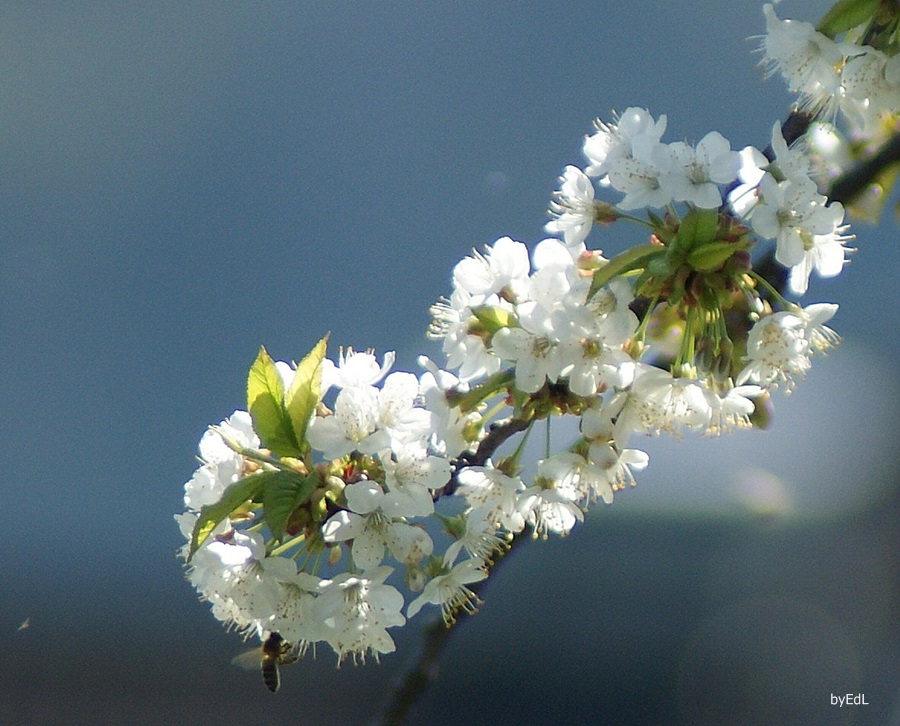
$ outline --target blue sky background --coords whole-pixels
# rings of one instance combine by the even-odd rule
[[[737,147],[766,145],[773,121],[785,117],[790,100],[779,78],[763,82],[752,36],[763,32],[761,5],[755,2],[525,2],[86,3],[3,3],[0,10],[0,353],[5,542],[0,557],[0,638],[11,655],[0,662],[0,720],[7,722],[24,699],[28,723],[178,722],[210,715],[307,714],[310,724],[358,723],[413,650],[414,633],[400,635],[400,652],[377,666],[335,668],[325,652],[285,673],[286,689],[273,699],[257,681],[227,665],[241,643],[223,631],[185,583],[173,554],[181,542],[174,520],[201,433],[243,403],[245,373],[261,343],[277,358],[299,358],[328,330],[333,344],[398,351],[398,367],[413,369],[417,354],[438,352],[424,337],[430,303],[449,290],[451,266],[470,250],[506,234],[531,244],[541,239],[547,201],[565,164],[582,162],[579,146],[593,119],[635,104],[670,118],[665,140],[691,140],[717,129]],[[481,613],[454,638],[438,684],[423,703],[420,723],[489,723],[500,714],[525,722],[712,723],[734,684],[714,667],[704,692],[690,678],[713,666],[710,642],[752,651],[745,675],[778,674],[782,701],[821,723],[898,723],[897,662],[897,339],[892,297],[898,273],[897,224],[888,216],[879,228],[856,225],[858,253],[840,279],[815,282],[803,301],[836,301],[842,306],[833,324],[846,341],[789,400],[779,396],[775,428],[724,442],[647,442],[652,464],[638,484],[566,541],[536,544],[506,563]],[[867,689],[876,702],[867,710],[820,710],[830,694]],[[796,0],[778,5],[781,16],[816,20],[828,3]],[[639,240],[615,227],[587,240],[611,254]],[[763,708],[765,683],[747,708]]]

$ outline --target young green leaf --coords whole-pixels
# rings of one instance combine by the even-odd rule
[[[244,503],[258,496],[264,487],[264,479],[262,474],[252,474],[241,479],[227,488],[219,502],[201,507],[200,512],[192,533],[189,550],[188,561],[217,525]]]
[[[731,242],[713,242],[696,248],[687,256],[687,263],[694,269],[703,272],[710,272],[718,269],[737,252],[741,250],[740,247]]]
[[[681,250],[688,252],[693,248],[697,241],[697,232],[699,220],[697,209],[692,207],[688,211],[681,219],[678,228],[675,239],[675,245]]]
[[[262,346],[258,355],[250,369],[247,382],[247,401],[248,409],[253,421],[253,426],[263,446],[279,456],[297,456],[300,452],[284,402],[283,383],[273,361]]]
[[[817,31],[831,38],[856,26],[872,20],[881,0],[838,0],[825,15],[816,27]]]
[[[297,366],[292,383],[285,397],[285,405],[294,437],[303,449],[307,448],[305,439],[306,429],[320,399],[320,394],[322,363],[325,357],[328,335],[326,334]]]
[[[288,471],[262,473],[265,480],[262,495],[266,522],[273,537],[277,541],[281,540],[289,517],[296,507],[308,500],[319,481],[319,475],[314,472],[309,475]]]

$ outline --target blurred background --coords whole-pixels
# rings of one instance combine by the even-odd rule
[[[280,3],[3,3],[0,7],[0,428],[5,509],[0,568],[0,724],[288,722],[320,726],[365,723],[413,655],[424,616],[396,635],[398,650],[377,664],[336,668],[330,652],[283,670],[283,690],[273,697],[257,676],[228,665],[245,644],[220,627],[184,580],[175,552],[182,542],[174,520],[203,430],[244,405],[245,374],[261,343],[278,359],[299,358],[328,330],[333,345],[397,351],[400,369],[414,370],[418,353],[439,353],[424,337],[430,303],[449,291],[451,266],[469,251],[506,234],[532,245],[541,238],[549,196],[565,163],[583,163],[579,147],[594,118],[637,104],[670,119],[664,140],[697,140],[718,129],[737,147],[767,144],[773,122],[786,116],[790,99],[778,77],[763,81],[754,36],[764,31],[761,3],[748,1],[518,2],[295,2]],[[898,274],[897,225],[889,213],[879,227],[855,225],[857,253],[840,279],[814,282],[803,302],[834,301],[842,306],[832,324],[845,341],[791,396],[777,395],[773,427],[719,440],[633,441],[651,454],[650,468],[608,508],[599,505],[567,539],[528,543],[504,562],[477,617],[461,623],[411,724],[674,724],[775,723],[900,724],[900,627],[897,326],[892,308]],[[628,227],[594,231],[587,242],[612,254],[637,241]],[[816,22],[829,3],[795,0],[779,4],[779,15]],[[832,707],[831,695],[863,694],[868,705]]]

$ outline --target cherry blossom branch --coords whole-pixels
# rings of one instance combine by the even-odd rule
[[[402,723],[420,697],[437,677],[439,660],[445,646],[456,627],[447,627],[441,618],[422,630],[422,644],[406,672],[395,682],[381,715],[372,721],[372,726],[397,726]],[[900,161],[900,134],[896,134],[870,157],[860,162],[835,180],[828,195],[831,201],[848,201],[859,193],[888,165]],[[457,484],[456,472],[468,466],[484,466],[503,443],[516,434],[527,429],[530,422],[519,418],[511,418],[505,421],[493,424],[475,452],[463,456],[454,475],[444,488],[435,492],[435,498],[455,491]],[[793,111],[782,125],[782,133],[788,146],[804,135],[814,119],[812,115],[799,111]],[[761,263],[758,269],[761,276],[771,282],[776,289],[783,290],[787,282],[787,269],[774,261],[774,249]],[[524,539],[521,535],[513,538],[510,549]],[[770,146],[764,152],[767,157],[774,158],[774,153]]]
[[[274,360],[262,347],[247,376],[247,404],[201,438],[199,466],[184,487],[185,512],[175,516],[186,542],[181,551],[189,579],[224,624],[286,644],[285,664],[319,641],[329,644],[341,662],[394,651],[389,629],[403,626],[426,606],[440,606],[443,619],[425,629],[418,656],[390,693],[379,724],[400,724],[433,679],[452,624],[481,605],[478,593],[499,559],[526,536],[565,535],[583,519],[589,506],[635,484],[634,473],[647,467],[649,455],[626,445],[631,434],[719,433],[759,425],[757,402],[775,388],[792,389],[810,367],[810,357],[836,347],[840,337],[825,325],[838,305],[818,302],[802,308],[779,292],[806,293],[811,272],[827,278],[841,273],[849,250],[844,205],[900,160],[900,135],[858,142],[865,150],[882,146],[854,164],[822,195],[805,148],[789,147],[806,133],[816,114],[796,111],[772,128],[770,149],[737,151],[716,131],[696,143],[662,141],[667,119],[632,106],[610,123],[599,120],[584,141],[585,169],[568,165],[552,198],[546,238],[533,248],[505,236],[454,266],[452,295],[433,304],[429,337],[442,339],[448,368],[420,359],[426,373],[390,372],[395,356],[342,350],[336,363],[326,357],[327,335],[296,365]],[[850,137],[897,121],[895,72],[883,51],[852,44],[869,27],[841,0],[823,21],[828,37],[808,23],[779,20],[767,3],[766,63],[781,69],[801,108],[838,110],[851,118]],[[521,458],[533,421],[563,415],[579,417],[579,437],[569,448],[540,457],[530,483],[523,480]],[[584,244],[592,226],[622,221],[649,227],[649,239],[607,260]],[[755,265],[749,253],[758,240],[773,240],[775,250]],[[445,494],[463,499],[449,517],[434,508]],[[429,521],[454,540],[442,550],[429,533]],[[387,581],[400,565],[404,584],[413,600]],[[616,205],[593,197],[599,189],[623,195]],[[521,432],[518,448],[499,457],[500,447]],[[842,96],[823,97],[821,88],[841,87]],[[655,345],[667,360],[641,355]],[[832,37],[856,28],[840,45]],[[646,208],[646,220],[629,213]],[[886,31],[900,26],[900,13]]]

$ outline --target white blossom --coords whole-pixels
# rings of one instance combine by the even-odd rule
[[[411,543],[406,529],[418,529],[404,520],[403,516],[426,516],[434,510],[429,495],[424,491],[429,507],[411,497],[400,498],[390,497],[377,482],[366,480],[345,486],[344,493],[347,503],[347,510],[340,510],[327,520],[322,528],[323,539],[327,542],[339,542],[352,540],[351,554],[355,564],[364,571],[382,564],[386,547],[396,559],[404,560],[408,559]],[[422,515],[408,512],[428,512]]]
[[[644,109],[630,106],[617,120],[616,124],[606,124],[599,120],[595,121],[596,133],[586,138],[582,149],[590,164],[585,170],[587,176],[605,178],[608,174],[611,166],[623,159],[629,158],[648,161],[659,142],[666,127],[666,116],[661,116],[657,121]]]
[[[510,477],[489,465],[487,466],[472,466],[461,469],[457,475],[458,487],[455,494],[464,498],[469,506],[476,509],[484,509],[486,518],[498,524],[509,532],[520,532],[524,527],[524,518],[517,508],[517,496],[524,488],[523,482],[517,477]]]
[[[450,458],[456,457],[470,446],[466,438],[465,430],[468,425],[474,425],[480,418],[480,414],[476,411],[465,414],[456,406],[451,406],[446,395],[452,390],[462,394],[468,390],[468,386],[450,372],[441,370],[425,356],[419,356],[418,363],[427,370],[419,378],[419,396],[423,402],[423,407],[431,413],[431,436],[428,443],[436,452]]]
[[[497,525],[491,515],[491,508],[487,506],[476,508],[469,508],[464,514],[465,530],[460,533],[453,532],[457,539],[449,545],[444,555],[443,561],[446,566],[452,566],[462,551],[467,552],[471,558],[488,561],[496,551],[502,550],[507,545],[507,539],[497,534]]]
[[[366,454],[372,454],[390,445],[391,438],[388,432],[380,426],[379,390],[371,386],[342,388],[336,399],[333,416],[315,416],[308,427],[307,438],[312,447],[323,452],[326,458],[335,459],[355,451]]]
[[[613,438],[617,449],[622,450],[629,435],[633,432],[656,435],[662,432],[676,434],[683,428],[704,430],[710,422],[712,411],[704,393],[704,386],[699,382],[689,378],[675,378],[667,371],[645,364],[639,364],[636,370],[634,382],[629,390],[616,394],[610,403],[611,410],[618,410]]]
[[[368,653],[377,659],[379,655],[395,651],[395,644],[386,629],[405,625],[405,619],[401,612],[403,605],[403,597],[397,589],[384,583],[393,570],[389,567],[378,567],[360,574],[343,573],[330,580],[323,581],[315,603],[314,614],[322,625],[324,639],[338,655],[340,660],[349,655],[355,663],[358,659],[364,661]]]
[[[413,618],[426,603],[440,606],[444,621],[448,624],[454,622],[456,612],[461,610],[467,613],[474,613],[479,602],[477,596],[466,586],[487,579],[487,573],[484,568],[484,562],[475,558],[465,560],[455,565],[445,573],[436,576],[427,583],[422,593],[410,603],[407,609],[407,617]]]
[[[370,350],[362,351],[355,351],[352,347],[340,351],[337,365],[327,358],[322,361],[322,387],[325,392],[331,385],[340,388],[374,386],[388,373],[395,360],[395,352],[389,352],[385,354],[379,366],[374,352]]]
[[[834,202],[825,208],[832,221],[832,231],[822,234],[814,234],[810,236],[799,236],[803,247],[802,256],[799,262],[792,266],[789,281],[790,290],[799,296],[806,292],[810,275],[814,269],[820,277],[828,278],[838,275],[844,267],[846,253],[851,250],[843,244],[852,239],[854,235],[843,235],[849,226],[841,224],[844,217],[844,209],[840,203]]]
[[[722,203],[721,192],[718,185],[730,184],[736,177],[738,171],[741,167],[741,157],[739,153],[732,151],[728,140],[716,131],[707,134],[694,148],[683,142],[672,143],[669,147],[673,162],[673,198],[677,201],[684,201],[706,209],[717,209]]]
[[[764,62],[768,66],[770,74],[777,70],[782,74],[790,90],[801,95],[801,105],[813,113],[832,103],[840,87],[840,77],[837,69],[844,57],[838,44],[830,38],[816,31],[812,24],[789,19],[781,20],[776,15],[772,4],[766,3],[763,8],[766,20],[767,33],[764,38]]]
[[[595,193],[593,185],[589,177],[577,167],[568,164],[560,180],[560,190],[555,193],[550,205],[550,209],[553,219],[545,225],[545,231],[551,234],[561,234],[574,259],[584,248],[584,241],[591,229],[595,215],[594,197]]]
[[[749,362],[737,377],[736,382],[739,386],[749,380],[765,388],[774,387],[783,382],[789,390],[795,385],[795,380],[804,376],[810,366],[810,353],[816,351],[823,352],[837,344],[837,336],[823,324],[832,317],[837,310],[837,304],[815,304],[802,309],[778,312],[762,317],[751,329],[748,337],[746,358]]]

